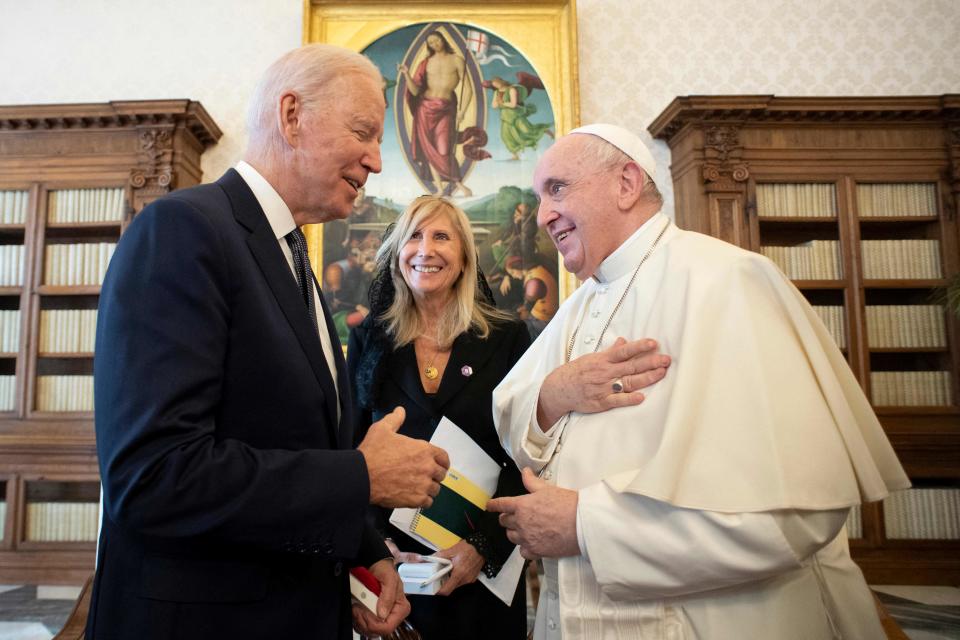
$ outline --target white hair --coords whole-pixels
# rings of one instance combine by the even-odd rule
[[[584,141],[581,158],[584,166],[592,167],[599,171],[612,171],[618,169],[628,162],[635,162],[633,159],[614,145],[595,135],[584,135]],[[663,205],[663,197],[654,181],[653,177],[648,174],[646,170],[641,167],[644,177],[644,184],[641,195],[646,202],[655,203],[658,207]]]
[[[306,111],[315,112],[323,106],[337,87],[337,79],[353,74],[365,75],[382,87],[383,80],[378,68],[365,56],[347,49],[327,44],[310,44],[290,51],[274,62],[264,73],[253,93],[247,113],[248,152],[258,156],[276,157],[282,147],[282,136],[277,124],[276,115],[280,97],[287,92],[294,92],[299,96]]]

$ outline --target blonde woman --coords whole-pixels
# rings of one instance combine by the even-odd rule
[[[399,218],[378,252],[378,273],[371,290],[371,314],[349,334],[348,364],[358,407],[356,438],[363,438],[363,426],[401,405],[406,409],[406,419],[399,433],[428,441],[443,416],[450,418],[502,466],[497,495],[516,495],[523,492],[520,474],[499,443],[492,419],[492,391],[531,343],[525,324],[496,309],[484,278],[478,270],[473,235],[465,212],[441,197],[425,196],[416,199]],[[437,553],[453,561],[453,570],[437,596],[409,596],[412,609],[409,619],[426,640],[437,638],[524,638],[526,634],[525,590],[522,581],[509,608],[477,581],[481,571],[494,576],[513,548],[494,514],[484,514],[473,531],[452,547]],[[405,551],[429,554],[433,552],[388,523],[389,510],[373,507],[373,516],[378,529]]]

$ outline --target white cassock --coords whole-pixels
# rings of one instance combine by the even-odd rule
[[[663,213],[655,215],[602,264],[596,275],[574,293],[494,393],[494,413],[501,439],[520,467],[530,466],[549,482],[579,491],[577,529],[582,555],[546,561],[535,638],[771,639],[884,638],[873,600],[859,569],[850,559],[844,525],[850,506],[879,499],[910,484],[850,368],[812,308],[767,258],[701,234],[678,230]],[[544,435],[536,425],[536,405],[544,376],[564,363],[569,341],[576,331],[572,359],[591,352],[643,255],[667,224],[665,233],[635,279],[602,339],[601,350],[618,338],[654,338],[673,361],[664,379],[646,390],[643,404],[596,414],[569,413]]]

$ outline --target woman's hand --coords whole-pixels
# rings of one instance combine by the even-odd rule
[[[392,539],[386,537],[385,542],[394,559],[394,565],[407,562],[412,563],[420,562],[424,561],[423,556],[413,552],[401,552]]]
[[[454,546],[436,553],[435,555],[451,560],[453,567],[442,587],[435,595],[448,595],[461,585],[468,584],[475,582],[485,562],[484,557],[478,553],[475,547],[464,540],[460,540]]]

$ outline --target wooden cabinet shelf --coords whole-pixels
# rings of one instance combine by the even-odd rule
[[[94,414],[92,410],[88,411],[53,411],[33,410],[29,412],[30,419],[53,420],[85,420],[92,421]]]
[[[831,227],[836,227],[838,220],[836,217],[813,217],[773,216],[759,216],[758,221],[762,224],[791,225],[789,226],[808,225]]]
[[[858,219],[861,224],[878,225],[909,225],[916,224],[935,223],[940,220],[937,216],[879,216],[875,217],[860,217]]]
[[[91,359],[95,355],[91,352],[38,352],[38,358],[53,359]]]
[[[59,296],[76,296],[99,295],[100,291],[100,285],[39,285],[36,289],[37,293],[42,295]]]
[[[884,280],[864,280],[862,284],[863,288],[892,289],[931,289],[946,286],[946,280],[942,279],[886,279]]]
[[[120,235],[121,229],[121,223],[99,223],[47,225],[45,233],[47,240],[58,240],[63,239],[69,243],[80,240],[89,241],[95,241],[116,242]]]
[[[793,284],[800,290],[808,289],[831,290],[831,289],[838,290],[846,288],[848,285],[846,280],[792,280]]]
[[[17,547],[22,552],[39,551],[54,551],[58,552],[65,551],[94,551],[96,548],[96,542],[54,540],[52,541],[43,541],[19,540]]]
[[[116,221],[61,223],[47,223],[46,227],[48,235],[53,231],[77,231],[90,230],[110,232],[120,232],[122,222],[118,220]]]
[[[111,254],[127,223],[146,204],[173,189],[200,183],[200,154],[220,137],[220,131],[201,105],[188,99],[77,105],[0,106],[0,220],[0,283],[0,315],[5,335],[17,338],[0,346],[0,505],[0,583],[81,584],[93,569],[98,518],[99,485],[92,411],[93,338],[100,284]],[[9,264],[22,257],[22,270],[11,274]],[[10,286],[22,275],[21,286]]]
[[[941,539],[899,539],[883,523],[906,505],[915,520],[943,518],[924,509],[952,509],[960,492],[960,323],[933,295],[960,271],[960,235],[957,224],[960,184],[960,94],[928,97],[798,98],[767,96],[693,96],[676,98],[650,126],[650,134],[670,144],[677,224],[770,256],[789,276],[843,275],[841,279],[797,279],[793,281],[827,325],[875,407],[875,411],[916,488],[861,509],[862,538],[852,541],[853,554],[871,583],[956,584],[960,579],[960,533],[936,530]],[[923,502],[933,495],[950,495],[953,503]]]
[[[875,406],[874,408],[877,414],[881,416],[918,416],[922,415],[935,416],[960,416],[960,407],[953,405],[948,406],[930,407],[923,407]],[[943,425],[948,432],[953,433],[954,425]],[[960,430],[958,430],[957,435],[960,439]],[[960,471],[957,476],[960,477]]]
[[[869,347],[869,351],[872,353],[902,353],[906,354],[913,353],[948,353],[948,349],[945,347]]]

